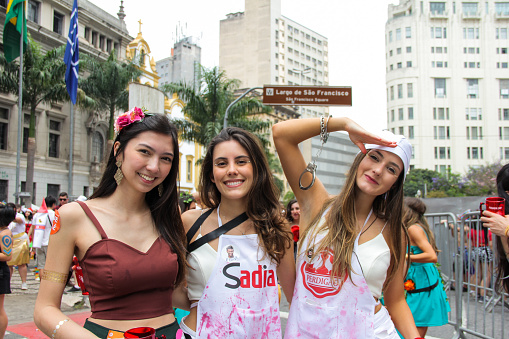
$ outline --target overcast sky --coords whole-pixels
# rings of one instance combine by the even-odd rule
[[[283,15],[327,37],[329,42],[329,81],[331,86],[352,86],[353,107],[331,107],[331,113],[335,116],[345,115],[352,118],[366,128],[375,131],[386,127],[385,51],[384,36],[388,5],[392,3],[397,4],[398,0],[368,0],[358,1],[336,0],[281,0]],[[229,13],[244,11],[244,0],[221,0],[217,1],[201,0],[172,1],[168,0],[124,0],[125,19],[130,36],[136,37],[139,30],[139,22],[141,18],[143,36],[150,46],[151,54],[156,61],[169,56],[175,40],[177,26],[187,36],[199,37],[202,50],[202,64],[206,67],[212,67],[219,64],[219,21]],[[119,10],[120,0],[88,0],[115,16]]]

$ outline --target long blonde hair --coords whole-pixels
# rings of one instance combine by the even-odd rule
[[[426,211],[426,206],[423,201],[417,198],[407,197],[403,200],[405,204],[403,221],[405,226],[407,229],[411,226],[417,224],[421,226],[425,232],[432,247],[435,253],[439,253],[434,236],[424,215]]]
[[[339,195],[328,200],[317,215],[313,219],[302,238],[309,237],[308,247],[312,247],[317,245],[317,249],[313,249],[313,258],[326,249],[334,249],[334,256],[331,277],[344,276],[352,271],[352,256],[357,232],[357,219],[355,211],[356,186],[356,175],[359,165],[366,155],[360,152],[355,159],[349,171],[344,185]],[[387,221],[390,236],[389,244],[392,266],[384,285],[388,284],[401,264],[404,250],[401,239],[405,236],[408,244],[408,237],[402,223],[403,188],[404,176],[402,172],[393,186],[385,193],[376,197],[373,203],[373,213],[380,219]],[[322,232],[326,233],[322,240],[316,245],[316,236]],[[325,223],[318,224],[325,212]],[[354,272],[359,274],[362,272]]]

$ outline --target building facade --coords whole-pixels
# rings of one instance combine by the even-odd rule
[[[69,152],[73,152],[73,177],[72,195],[90,195],[97,184],[102,172],[100,164],[106,155],[107,125],[107,112],[90,112],[82,110],[76,105],[74,111],[74,149],[70,151],[70,107],[68,102],[52,104],[39,104],[36,113],[36,143],[33,204],[40,205],[44,197],[48,195],[58,196],[61,191],[71,192],[68,182]],[[128,33],[123,19],[125,15],[121,7],[117,17],[112,16],[93,4],[85,0],[80,0],[78,9],[80,53],[85,53],[105,59],[114,49],[119,59],[124,59],[127,46],[133,39]],[[71,13],[73,4],[72,0],[47,0],[41,1],[29,0],[27,4],[27,28],[34,41],[40,44],[44,51],[66,45]],[[0,200],[14,201],[16,189],[16,167],[18,116],[17,97],[0,92]],[[23,109],[23,139],[20,174],[21,184],[20,191],[25,191],[24,183],[26,172],[26,166],[29,114],[28,109]],[[5,21],[7,0],[0,0],[0,23]],[[3,24],[0,28],[0,35],[3,35]]]
[[[414,152],[411,167],[435,170],[445,174],[452,172],[464,174],[469,168],[499,161],[505,162],[509,161],[509,42],[507,33],[509,29],[509,2],[495,1],[430,1],[400,0],[399,5],[389,5],[385,34],[386,56],[387,115],[389,128],[392,132],[406,135],[413,144]]]
[[[225,70],[229,78],[239,79],[242,87],[248,88],[266,85],[318,85],[325,86],[329,85],[328,48],[328,41],[326,37],[312,30],[301,24],[281,15],[281,0],[245,0],[245,11],[227,14],[227,18],[220,21],[220,34],[219,65],[221,69]],[[307,106],[299,108],[299,113],[304,117],[310,117],[322,115],[328,113],[328,108]]]
[[[198,86],[200,74],[201,54],[201,48],[198,43],[196,38],[190,37],[185,37],[176,42],[171,50],[171,56],[163,59],[156,62],[156,69],[161,78],[160,83],[162,85],[169,83],[177,83],[184,82],[190,85]]]

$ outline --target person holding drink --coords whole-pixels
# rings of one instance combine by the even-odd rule
[[[497,237],[496,243],[497,245],[497,257],[498,261],[497,270],[497,277],[495,286],[499,292],[505,291],[505,293],[509,293],[509,279],[507,278],[509,275],[509,216],[505,214],[509,211],[509,164],[506,164],[501,168],[496,177],[497,191],[500,199],[497,204],[499,208],[490,210],[487,206],[485,211],[482,212],[481,220],[484,226],[489,228]]]
[[[35,306],[34,319],[38,328],[52,338],[124,338],[124,331],[142,326],[155,328],[158,337],[164,334],[168,339],[175,338],[178,326],[173,313],[173,304],[185,308],[187,299],[172,294],[176,287],[183,282],[187,267],[184,231],[178,207],[177,179],[179,164],[179,152],[177,131],[164,114],[146,114],[138,107],[117,117],[115,124],[117,135],[99,186],[88,201],[68,203],[58,210],[51,232],[45,269],[41,273],[41,285]],[[60,304],[73,254],[77,256],[84,273],[85,285],[89,293],[92,314],[83,327],[79,326],[60,311]]]

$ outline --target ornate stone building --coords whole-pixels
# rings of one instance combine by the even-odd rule
[[[107,116],[106,112],[92,112],[83,110],[76,106],[74,110],[73,185],[71,190],[68,181],[70,130],[70,107],[68,102],[55,104],[39,104],[36,113],[36,145],[33,203],[39,205],[44,197],[48,195],[58,196],[61,191],[72,191],[74,196],[91,194],[101,175],[101,161],[106,156]],[[118,59],[124,59],[131,42],[135,39],[128,34],[124,20],[125,15],[121,6],[117,17],[111,15],[86,0],[80,0],[78,9],[80,53],[92,55],[106,59],[110,52],[116,50]],[[72,6],[72,0],[28,0],[27,27],[33,39],[41,45],[44,52],[66,44]],[[17,97],[0,93],[0,200],[14,201],[15,190],[18,119]],[[24,184],[26,171],[26,150],[29,112],[24,108],[23,133],[23,142],[20,173],[21,191],[25,190]],[[3,35],[3,24],[5,17],[7,0],[0,0],[0,35]],[[157,79],[157,74],[152,78]]]

